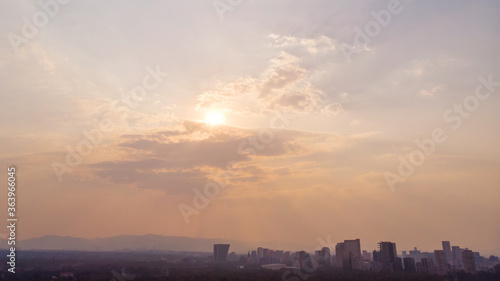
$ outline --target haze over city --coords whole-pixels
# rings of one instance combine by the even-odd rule
[[[500,40],[499,1],[261,1],[56,1],[48,8],[37,1],[1,1],[0,6],[0,90],[0,162],[4,168],[16,166],[17,237],[20,241],[50,235],[92,238],[149,234],[257,242],[286,243],[316,249],[319,239],[335,242],[359,238],[363,249],[375,250],[379,241],[397,242],[398,251],[418,248],[429,252],[440,248],[443,240],[489,255],[500,255],[500,185]],[[0,193],[0,201],[7,202],[7,191]]]

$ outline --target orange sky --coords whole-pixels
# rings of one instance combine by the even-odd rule
[[[500,254],[500,225],[495,218],[499,213],[500,155],[500,98],[498,2],[492,1],[456,1],[454,7],[404,1],[378,33],[370,35],[369,25],[377,22],[374,15],[388,9],[386,2],[320,1],[309,5],[299,1],[246,1],[221,15],[211,4],[194,1],[154,2],[143,5],[113,1],[102,4],[73,2],[63,6],[31,39],[23,35],[23,17],[30,18],[42,9],[36,4],[3,2],[0,10],[1,34],[15,34],[25,39],[14,44],[8,35],[0,44],[1,130],[0,162],[4,168],[14,164],[18,170],[18,238],[23,239],[48,235],[64,235],[89,238],[128,234],[153,234],[230,239],[248,241],[281,241],[316,247],[317,239],[331,236],[333,241],[360,238],[363,249],[374,250],[378,241],[395,241],[399,252],[416,246],[428,251],[440,248],[442,240],[488,254]],[[1,193],[0,200],[6,202],[6,193]],[[428,146],[418,146],[425,139]]]

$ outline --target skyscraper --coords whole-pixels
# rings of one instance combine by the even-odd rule
[[[406,257],[404,258],[403,259],[404,267],[404,271],[407,272],[416,272],[416,268],[415,259],[410,257]]]
[[[432,259],[430,258],[422,258],[421,261],[421,265],[422,267],[421,272],[423,272],[429,274],[433,274],[434,272],[434,264]]]
[[[230,246],[230,244],[214,244],[213,247],[214,262],[222,262],[227,260],[228,251]]]
[[[462,249],[461,250],[459,246],[453,246],[452,249],[453,267],[455,269],[461,269],[463,268]]]
[[[360,239],[356,239],[354,240],[344,240],[343,264],[344,270],[361,270],[362,268],[362,260],[360,243]]]
[[[344,243],[342,242],[338,243],[337,242],[335,249],[336,258],[335,267],[339,268],[343,268],[343,260],[342,262],[343,257],[344,247]]]
[[[462,252],[462,255],[464,270],[469,273],[475,273],[476,271],[476,267],[474,254],[475,253],[470,250],[467,249]]]
[[[442,241],[442,247],[444,252],[445,264],[453,265],[452,253],[451,251],[450,242],[448,241]]]
[[[336,266],[341,267],[345,270],[349,271],[352,270],[362,270],[362,260],[360,243],[360,239],[356,239],[354,240],[346,240],[342,243],[338,243],[336,246]]]
[[[434,252],[437,265],[437,273],[440,275],[445,275],[447,271],[447,267],[445,251],[441,250],[435,250]],[[443,241],[443,248],[444,246],[444,242],[446,241]]]
[[[396,244],[391,242],[379,242],[378,244],[380,253],[378,258],[379,258],[378,262],[381,262],[383,270],[391,271],[398,270],[399,270],[401,266],[397,266],[396,264],[397,252],[396,248]]]
[[[316,251],[316,257],[320,265],[327,266],[331,265],[330,264],[330,248],[326,247],[323,247],[322,250],[318,251]]]

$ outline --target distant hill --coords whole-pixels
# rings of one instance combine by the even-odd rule
[[[154,250],[177,251],[204,252],[211,252],[213,249],[213,244],[221,243],[230,244],[230,252],[242,253],[246,253],[250,250],[256,250],[257,247],[266,247],[271,249],[296,251],[297,250],[313,250],[297,245],[278,242],[264,242],[254,243],[231,240],[221,239],[193,238],[187,237],[165,236],[149,234],[139,236],[131,235],[113,236],[115,237],[89,239],[64,236],[56,236],[52,235],[18,241],[16,243],[16,248],[23,250],[68,250],[91,251],[143,251]],[[0,248],[7,248],[6,240],[0,240]]]

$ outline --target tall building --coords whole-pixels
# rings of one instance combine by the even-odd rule
[[[309,261],[310,263],[310,258],[309,254],[304,251],[298,251],[300,252],[296,252],[295,257],[298,263],[297,265],[302,268],[309,267],[310,267]]]
[[[230,246],[230,244],[214,244],[213,247],[214,262],[222,262],[227,260],[228,251]]]
[[[463,268],[462,249],[461,250],[459,246],[453,246],[452,249],[453,269],[461,269]]]
[[[452,253],[449,241],[442,241],[442,247],[444,252],[445,264],[453,265]]]
[[[432,259],[430,258],[422,258],[420,264],[421,262],[421,268],[420,272],[423,272],[429,274],[434,274],[434,264]]]
[[[330,259],[331,255],[330,252],[330,248],[326,247],[323,247],[322,250],[318,251],[316,251],[316,258],[320,266],[321,265],[326,266],[330,266]]]
[[[354,240],[344,240],[343,264],[344,266],[343,265],[344,270],[361,270],[362,268],[362,260],[360,243],[360,239],[356,239]]]
[[[465,271],[469,273],[475,273],[476,271],[476,266],[475,261],[474,254],[475,253],[470,250],[467,249],[462,252],[462,254],[463,266]]]
[[[437,273],[440,275],[445,275],[447,271],[446,255],[444,250],[435,250],[434,253],[437,266]],[[446,241],[443,241],[443,245],[444,247],[444,242]]]
[[[406,257],[404,258],[403,259],[404,267],[404,271],[407,272],[416,272],[416,268],[415,259],[410,257]]]
[[[336,244],[335,251],[336,256],[335,267],[339,268],[343,268],[343,262],[342,258],[343,258],[344,247],[344,243],[342,242]]]
[[[365,261],[371,261],[372,259],[371,254],[365,250],[362,251],[362,256]]]
[[[396,257],[395,259],[394,266],[394,271],[398,272],[402,272],[403,270],[402,259],[400,257]]]
[[[378,260],[376,260],[382,264],[382,268],[383,270],[392,271],[399,270],[401,266],[396,265],[397,252],[396,248],[396,244],[391,242],[380,242],[378,243],[379,251]]]
[[[336,246],[336,266],[341,267],[345,270],[349,271],[352,270],[362,270],[363,266],[363,261],[361,253],[360,239],[356,239],[354,240],[346,240],[342,243],[338,243]]]

